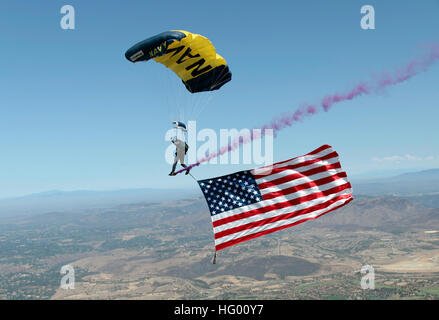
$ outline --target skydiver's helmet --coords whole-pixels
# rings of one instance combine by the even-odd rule
[[[177,137],[180,137],[180,139],[185,140],[185,134],[187,131],[186,125],[182,122],[178,121],[174,121],[172,122],[175,126],[175,133]]]
[[[185,132],[187,131],[187,127],[186,126],[183,122],[178,121],[174,121],[172,122],[176,127],[176,129],[180,129]]]

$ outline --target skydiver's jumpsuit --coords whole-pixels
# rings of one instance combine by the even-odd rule
[[[187,144],[184,141],[177,139],[173,140],[171,140],[174,144],[176,147],[176,149],[174,161],[171,173],[172,174],[174,173],[178,162],[179,160],[182,167],[184,168],[188,167],[184,164],[184,161],[185,155],[188,149],[188,148]]]

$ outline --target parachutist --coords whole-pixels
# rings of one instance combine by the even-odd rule
[[[189,147],[186,142],[185,142],[176,138],[171,138],[171,142],[176,146],[176,149],[174,161],[172,168],[172,170],[169,174],[170,176],[174,176],[175,175],[175,171],[178,161],[180,161],[180,163],[183,168],[187,168],[187,167],[184,162],[184,159]],[[189,174],[190,170],[191,169],[188,169],[185,174]]]

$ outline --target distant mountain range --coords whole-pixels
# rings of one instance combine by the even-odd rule
[[[439,169],[432,169],[430,170],[402,174],[393,177],[367,180],[366,179],[360,180],[352,180],[354,194],[376,196],[385,195],[412,196],[439,195]]]
[[[347,231],[361,229],[374,229],[383,231],[400,233],[409,230],[430,230],[439,228],[439,208],[426,208],[422,204],[414,202],[406,198],[385,195],[385,196],[371,198],[358,196],[351,204],[336,211],[328,214],[314,221],[313,224],[308,224],[307,227],[320,226],[333,227],[338,230],[342,230]]]
[[[157,202],[182,199],[197,195],[196,190],[192,189],[185,190],[181,189],[157,189],[144,188],[140,189],[130,189],[107,191],[90,191],[86,190],[70,191],[65,191],[55,190],[18,197],[5,199],[0,199],[0,217],[8,217],[30,215],[56,211],[65,212],[80,210],[99,208],[108,208],[124,204],[129,204],[141,202]]]
[[[186,190],[182,189],[158,189],[144,188],[142,189],[130,189],[107,191],[90,191],[86,190],[72,191],[62,191],[56,190],[32,194],[20,197],[5,199],[0,199],[0,217],[11,217],[53,212],[71,212],[77,210],[81,210],[101,208],[108,208],[120,205],[137,203],[170,201],[200,196],[199,190],[195,188]],[[387,195],[402,197],[421,204],[425,207],[434,208],[439,208],[439,169],[432,169],[423,171],[403,174],[388,178],[372,179],[351,179],[355,196],[379,197]]]

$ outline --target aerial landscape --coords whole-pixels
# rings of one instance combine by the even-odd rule
[[[431,192],[415,195],[407,193],[402,187],[400,195],[385,194],[378,197],[373,195],[358,195],[353,205],[314,221],[236,246],[219,253],[217,263],[212,265],[213,251],[211,225],[207,208],[200,196],[169,202],[149,202],[119,205],[111,208],[46,213],[17,219],[2,220],[0,244],[0,299],[439,299],[439,194]],[[60,289],[61,267],[68,264],[75,268],[75,289],[69,290]],[[368,264],[375,269],[375,290],[361,289],[361,266]],[[394,191],[400,190],[392,181],[416,180],[422,173],[375,181],[375,185],[391,186]],[[431,190],[439,188],[439,170],[429,175],[436,178]],[[417,201],[429,196],[432,206],[424,207]],[[368,186],[358,183],[359,188]]]

